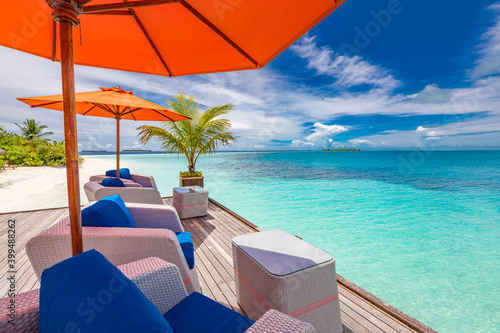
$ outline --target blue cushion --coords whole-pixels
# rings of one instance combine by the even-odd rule
[[[39,304],[39,324],[38,328],[40,333],[67,332],[107,332],[134,333],[138,332],[157,333],[173,332],[169,324],[154,305],[138,288],[135,284],[101,254],[95,250],[91,250],[65,260],[43,271],[41,281]]]
[[[221,332],[228,333],[245,332],[254,322],[254,321],[218,303],[211,299],[196,292],[193,292],[187,297],[163,316],[168,321],[174,332],[178,333],[187,332],[219,333]]]
[[[118,178],[105,178],[107,179],[103,179],[101,184],[104,186],[113,187],[126,187],[122,180]]]
[[[193,269],[194,265],[194,253],[193,242],[192,237],[190,232],[182,232],[177,234],[177,238],[179,242],[184,255],[190,269]]]
[[[137,228],[137,227],[129,211],[125,205],[122,199],[119,195],[111,195],[100,200],[94,204],[86,208],[81,211],[82,219],[82,226],[92,227],[120,227]]]
[[[119,168],[120,178],[127,179],[131,180],[131,176],[130,171],[128,168]],[[106,171],[106,176],[115,177],[116,177],[116,169],[112,170],[110,170]]]

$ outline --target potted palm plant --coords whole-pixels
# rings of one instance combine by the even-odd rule
[[[167,98],[167,102],[170,108],[174,111],[193,119],[174,122],[162,122],[161,127],[146,125],[138,127],[140,140],[144,144],[153,138],[161,143],[161,149],[166,150],[167,154],[185,155],[188,161],[188,171],[180,172],[180,186],[192,186],[197,185],[203,187],[204,178],[201,172],[196,171],[195,167],[199,156],[214,153],[220,144],[225,146],[230,142],[236,140],[233,134],[227,130],[232,126],[228,119],[222,119],[218,117],[229,113],[234,107],[232,104],[210,107],[203,112],[199,103],[195,101],[194,96],[190,96],[180,93],[172,99]]]

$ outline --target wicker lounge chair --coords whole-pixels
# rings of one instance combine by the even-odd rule
[[[126,187],[106,187],[96,181],[86,182],[84,186],[84,190],[89,201],[97,201],[112,194],[119,194],[125,202],[155,204],[162,205],[163,203],[160,193],[157,189],[143,187],[140,184],[128,182],[124,182]]]
[[[153,188],[157,188],[154,178],[152,176],[135,174],[131,174],[128,168],[121,168],[120,171],[120,179],[125,182],[130,181],[139,184],[143,187]],[[105,175],[101,175],[91,176],[89,181],[93,181],[102,182],[103,179],[112,177],[116,177],[116,170],[108,170]]]
[[[143,187],[148,188],[157,188],[154,178],[152,176],[135,174],[131,174],[131,180],[120,178],[123,182],[130,181],[139,184]],[[103,182],[101,181],[106,178],[111,178],[110,176],[102,175],[95,175],[90,177],[89,181],[99,182]]]
[[[128,203],[126,205],[135,223],[138,228],[96,227],[82,227],[84,250],[95,249],[102,253],[115,265],[120,265],[149,257],[158,257],[176,265],[179,269],[186,288],[189,293],[200,290],[196,266],[190,269],[177,238],[176,234],[184,231],[174,207],[163,205],[136,204]],[[26,248],[27,254],[36,275],[40,279],[43,270],[71,256],[69,217],[65,217],[54,225],[28,241]]]
[[[209,331],[215,331],[209,324],[224,325],[228,324],[217,322],[214,318],[217,312],[229,322],[229,326],[236,327],[235,322],[248,333],[267,332],[314,333],[314,328],[309,324],[290,317],[275,310],[270,310],[255,323],[241,315],[199,294],[188,295],[183,285],[181,276],[175,265],[153,257],[134,262],[128,263],[118,267],[125,276],[119,281],[126,286],[132,280],[139,290],[132,286],[140,303],[149,302],[148,309],[158,308],[159,312],[156,316],[164,314],[164,318],[169,322],[174,332],[185,332],[190,329],[179,327],[179,319],[177,319],[179,312],[184,316],[193,316],[191,322],[202,321],[200,317],[204,317],[205,322],[197,323]],[[10,298],[0,299],[0,306],[2,310],[0,317],[0,332],[22,333],[38,332],[39,324],[39,313],[42,321],[46,319],[44,311],[47,305],[43,309],[39,309],[40,288],[16,296],[15,326],[8,322],[11,318],[9,310]],[[69,267],[67,263],[81,264],[82,255],[67,260],[65,268]],[[109,327],[109,316],[103,315],[96,320],[103,320]],[[71,307],[61,309],[66,313],[75,310]],[[175,315],[177,323],[168,320]],[[82,279],[86,285],[94,281]],[[191,301],[195,298],[202,301],[197,303]],[[44,289],[47,294],[51,289]],[[51,292],[58,292],[57,288]],[[92,251],[83,255],[92,254]],[[89,258],[95,260],[96,256]],[[148,327],[146,322],[143,327]],[[90,298],[96,295],[89,295]],[[81,332],[86,333],[85,329]]]

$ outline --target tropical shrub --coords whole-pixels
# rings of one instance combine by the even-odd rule
[[[22,166],[65,166],[65,148],[64,141],[53,141],[35,137],[31,140],[17,134],[3,131],[0,131],[0,147],[6,151],[5,155],[0,155],[0,163]],[[80,164],[84,160],[79,157]]]

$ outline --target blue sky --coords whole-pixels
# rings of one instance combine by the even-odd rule
[[[371,1],[347,0],[341,7],[261,70],[170,78],[76,66],[76,88],[77,92],[97,90],[99,86],[119,86],[165,106],[165,96],[173,96],[179,91],[194,95],[205,106],[233,103],[236,109],[229,116],[238,141],[227,148],[233,150],[314,149],[354,147],[364,149],[500,149],[500,2],[484,1],[375,0]],[[44,109],[29,109],[14,98],[60,93],[60,64],[0,47],[0,123],[13,132],[18,130],[14,122],[20,123],[26,118],[34,118],[44,123],[54,132],[53,139],[63,139],[63,113]],[[114,120],[77,116],[80,149],[115,149]],[[144,123],[122,121],[122,148],[139,148],[136,127]],[[150,143],[146,148],[157,149],[158,143]]]

